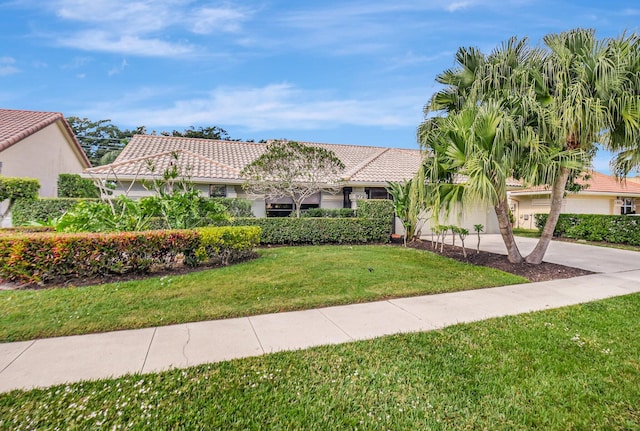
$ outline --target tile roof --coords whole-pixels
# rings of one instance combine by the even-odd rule
[[[582,179],[578,179],[575,183],[588,186],[579,193],[597,194],[599,193],[618,194],[640,194],[640,183],[633,181],[619,181],[613,176],[607,175],[594,171],[588,173],[590,177],[586,180]],[[512,195],[537,193],[544,194],[552,192],[548,186],[537,186],[510,192]]]
[[[179,166],[184,169],[189,168],[189,174],[193,179],[224,180],[234,180],[241,181],[240,172],[244,167],[264,152],[267,144],[258,143],[149,135],[135,135],[113,163],[85,170],[87,174],[104,175],[113,174],[120,177],[131,176],[147,176],[153,173],[148,168],[148,161],[152,161],[156,168],[156,172],[162,172],[171,161],[176,162],[173,153],[177,153]],[[341,159],[345,166],[344,177],[347,182],[358,183],[385,183],[389,181],[401,181],[411,178],[417,172],[423,157],[419,150],[409,150],[351,145],[327,144],[303,142],[303,144],[316,146],[331,150]]]
[[[33,111],[4,109],[0,109],[0,151],[4,150],[35,133],[56,122],[60,121],[71,137],[72,143],[79,152],[80,156],[88,167],[91,165],[75,136],[73,131],[64,117],[62,113],[53,112]]]

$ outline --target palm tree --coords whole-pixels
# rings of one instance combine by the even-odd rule
[[[591,152],[596,142],[606,143],[612,149],[628,148],[640,142],[639,98],[638,37],[634,35],[611,39],[597,40],[593,30],[577,29],[565,33],[548,35],[543,38],[549,53],[540,60],[541,69],[532,68],[536,84],[538,129],[547,141],[563,150],[581,150]],[[551,206],[549,215],[538,244],[526,259],[530,263],[540,263],[551,240],[561,209],[562,201],[569,176],[576,173],[564,166],[559,169],[551,188]]]
[[[551,239],[559,214],[568,178],[584,169],[595,141],[606,142],[612,149],[638,142],[637,61],[630,53],[637,52],[638,37],[634,36],[598,41],[592,30],[577,29],[565,33],[548,35],[544,39],[546,49],[528,49],[526,39],[511,39],[487,56],[474,49],[460,49],[457,55],[458,67],[440,74],[437,81],[448,86],[435,94],[425,108],[425,113],[440,111],[447,113],[449,117],[428,118],[419,128],[419,140],[433,155],[431,180],[446,172],[450,181],[440,181],[440,192],[450,195],[441,202],[463,201],[461,190],[474,190],[465,194],[492,204],[497,214],[501,232],[512,262],[522,261],[509,226],[505,189],[507,176],[522,180],[529,185],[552,185],[551,211],[541,238],[535,249],[525,260],[530,263],[540,263]],[[451,185],[451,176],[461,174],[467,177],[467,185]],[[629,95],[633,75],[636,80],[635,98]],[[636,68],[636,76],[632,74],[633,64]],[[460,151],[462,142],[467,150]]]

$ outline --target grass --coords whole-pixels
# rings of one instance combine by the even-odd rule
[[[513,231],[514,235],[523,237],[532,238],[539,238],[541,235],[538,229],[513,228]]]
[[[147,375],[134,375],[116,379],[57,386],[43,390],[17,391],[0,395],[0,428],[13,430],[36,429],[111,429],[146,430],[193,429],[256,430],[260,429],[459,430],[510,430],[533,429],[556,430],[640,430],[640,319],[640,294],[636,294],[571,307],[454,326],[439,331],[383,337],[374,340],[281,353]]]
[[[241,316],[378,300],[386,298],[439,293],[526,282],[523,278],[491,269],[465,264],[428,252],[407,248],[387,246],[317,246],[313,247],[286,247],[261,250],[258,259],[233,266],[173,276],[153,277],[142,280],[92,286],[38,290],[0,291],[0,341],[15,341],[46,337],[110,331]]]

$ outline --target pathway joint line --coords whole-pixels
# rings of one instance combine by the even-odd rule
[[[419,321],[424,322],[426,321],[419,316],[409,311],[397,304],[391,301],[394,301],[392,300],[387,300],[386,302],[405,313],[406,313],[411,316],[418,320]],[[402,298],[397,298],[400,299]]]
[[[145,368],[153,341],[155,337],[156,332],[158,328],[156,327],[155,327],[146,352],[144,361],[142,366],[140,372],[143,373]]]
[[[251,327],[255,337],[259,344],[261,350],[264,355],[266,352],[262,343],[259,336],[258,335],[256,330],[251,319],[251,317],[247,317],[247,319]]]
[[[183,345],[182,350],[182,354],[186,361],[187,366],[190,366],[189,359],[186,353],[186,349],[190,342],[190,329],[188,324],[185,324],[185,327],[187,331],[187,340]]]
[[[6,370],[8,368],[16,361],[28,350],[39,340],[35,339],[37,340],[32,340],[32,342],[21,352],[1,370],[0,369],[0,374]]]
[[[332,324],[339,330],[348,337],[349,337],[350,340],[355,341],[355,339],[352,335],[347,332],[340,326],[324,313],[323,313],[321,309],[316,310],[326,319]]]

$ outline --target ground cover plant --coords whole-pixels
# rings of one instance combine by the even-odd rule
[[[108,331],[241,316],[377,300],[386,298],[456,291],[526,282],[526,279],[492,269],[461,263],[424,251],[391,246],[315,246],[311,247],[282,247],[259,250],[260,258],[237,265],[180,275],[172,275],[107,284],[57,289],[0,291],[0,301],[3,311],[0,315],[0,341],[14,341],[45,337]]]
[[[532,429],[557,430],[601,429],[620,430],[640,429],[640,324],[637,311],[640,306],[640,293],[566,308],[454,326],[438,331],[382,337],[374,340],[281,353],[159,373],[59,386],[41,390],[15,391],[0,395],[0,428],[13,430],[36,429],[127,429],[131,430],[206,429],[244,430],[251,429],[467,430],[484,429],[497,430]]]

